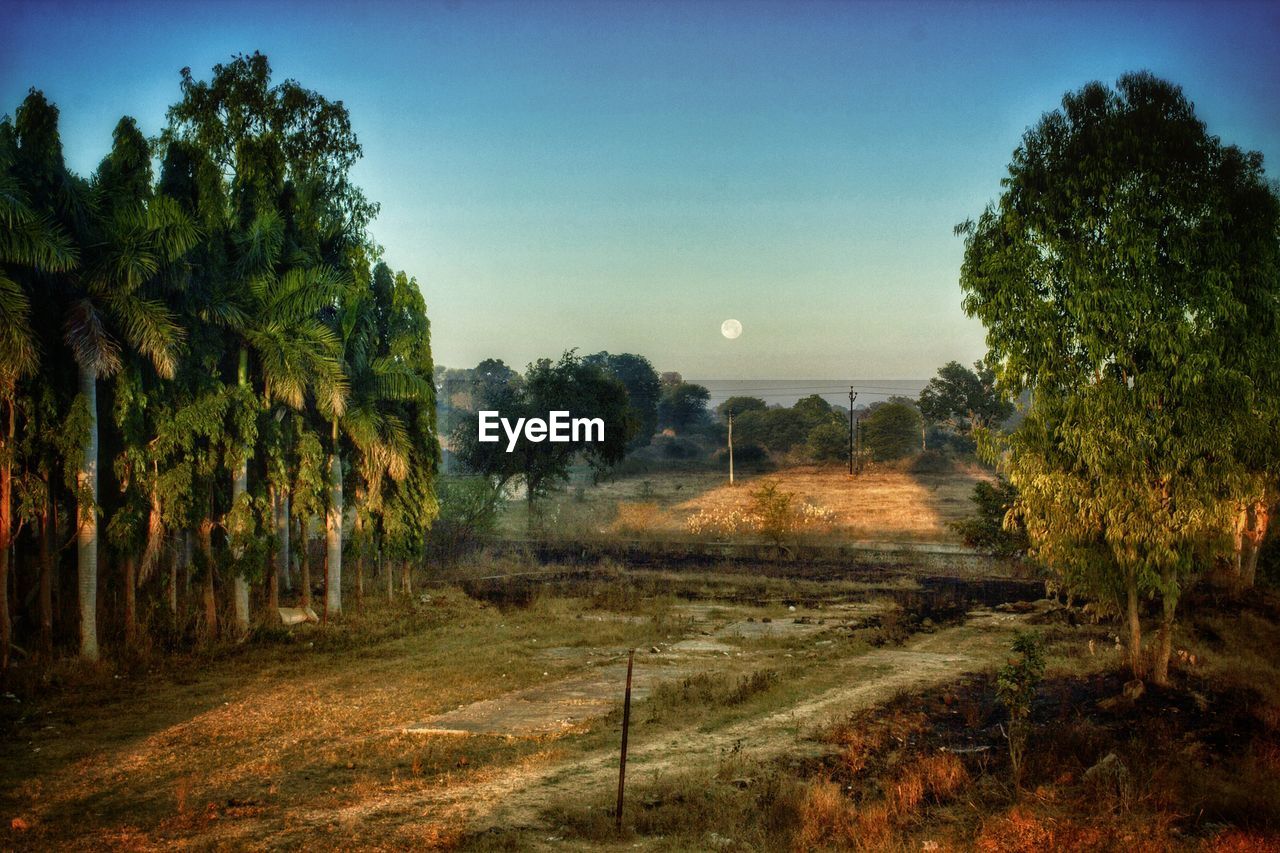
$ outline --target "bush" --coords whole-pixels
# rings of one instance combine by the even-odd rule
[[[1015,506],[1018,494],[1016,487],[1001,476],[993,482],[982,481],[975,484],[972,497],[977,513],[975,517],[950,523],[951,527],[959,533],[966,545],[1000,557],[1018,557],[1025,553],[1029,545],[1025,528],[1015,514],[1010,514]]]
[[[876,462],[897,459],[909,454],[920,446],[922,419],[918,411],[908,403],[892,402],[876,407],[862,422],[864,446]]]
[[[1016,637],[1011,649],[1017,656],[1000,669],[997,676],[997,696],[1010,712],[1006,736],[1009,746],[1012,776],[1015,787],[1020,784],[1021,776],[1030,727],[1031,705],[1045,669],[1044,652],[1042,641],[1034,634],[1020,632]]]
[[[741,444],[735,444],[733,456],[735,465],[761,467],[768,463],[769,455],[765,448],[758,444],[751,442]],[[729,456],[727,448],[720,451],[717,455],[717,461],[727,467]]]
[[[496,522],[500,494],[485,477],[440,477],[437,482],[437,494],[439,505],[439,515],[433,525],[427,546],[442,560],[452,562],[475,548],[483,537],[492,531]]]
[[[942,474],[951,472],[954,468],[953,459],[947,454],[939,450],[929,449],[918,454],[912,461],[909,467],[909,472],[913,474]]]
[[[811,431],[805,446],[806,453],[812,460],[820,462],[847,462],[849,458],[849,435],[847,427],[841,424],[829,422],[820,424]]]

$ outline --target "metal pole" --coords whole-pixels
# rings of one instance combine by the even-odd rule
[[[622,825],[625,775],[628,737],[634,649],[629,651],[622,726],[622,732],[618,786],[616,810],[616,830],[621,831]]]
[[[729,410],[728,417],[728,440],[729,462],[729,479],[730,485],[734,485],[734,469],[733,446],[733,413]]]
[[[855,456],[854,447],[854,404],[857,394],[851,385],[849,395],[850,404],[849,409],[849,473],[852,477],[854,473],[854,460]]]

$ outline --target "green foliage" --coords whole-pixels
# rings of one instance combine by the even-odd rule
[[[761,398],[749,396],[731,396],[716,407],[716,415],[725,421],[731,412],[735,418],[750,412],[767,410],[769,407],[767,402]]]
[[[1278,407],[1275,351],[1280,343],[1280,246],[1280,205],[1266,184],[1259,155],[1228,146],[1208,133],[1179,88],[1147,74],[1130,74],[1113,89],[1096,82],[1063,97],[1062,108],[1046,115],[1026,133],[1013,158],[1000,200],[958,231],[967,239],[961,277],[966,312],[983,320],[1002,388],[1033,394],[1026,421],[1003,448],[1036,555],[1073,585],[1113,601],[1116,589],[1164,595],[1167,623],[1188,574],[1221,550],[1233,500],[1254,488],[1250,469],[1275,465],[1270,450],[1251,462],[1261,429]]]
[[[998,477],[994,482],[980,481],[974,485],[972,497],[976,512],[975,516],[952,523],[951,527],[958,532],[968,546],[1001,557],[1016,557],[1025,554],[1029,546],[1026,531],[1016,510],[1018,495],[1017,487],[1003,477]]]
[[[811,431],[806,441],[806,454],[816,462],[847,462],[850,454],[848,425],[831,421],[820,424]]]
[[[668,428],[678,433],[689,432],[705,426],[708,417],[706,407],[709,397],[709,391],[700,385],[678,381],[663,385],[657,411],[658,423],[659,428]]]
[[[571,462],[582,457],[599,476],[622,459],[635,427],[625,386],[612,376],[568,351],[557,363],[545,358],[530,365],[521,381],[491,386],[484,402],[513,423],[517,418],[546,418],[550,411],[570,411],[574,417],[599,418],[604,422],[604,441],[530,442],[522,439],[513,452],[506,452],[506,442],[479,442],[477,417],[472,416],[458,423],[450,440],[460,460],[472,471],[492,480],[497,488],[518,477],[526,485],[530,502],[545,495],[549,489],[568,480]]]
[[[997,673],[996,690],[998,698],[1005,706],[1009,714],[1008,726],[1005,732],[1009,745],[1012,773],[1015,786],[1020,783],[1029,734],[1032,705],[1038,685],[1043,678],[1045,667],[1043,643],[1038,636],[1029,632],[1019,632],[1012,645],[1014,655]]]
[[[994,367],[987,361],[976,362],[972,371],[953,360],[942,367],[921,392],[918,402],[919,411],[928,423],[944,424],[956,432],[968,434],[979,428],[997,427],[1014,413],[1014,406],[997,391]]]
[[[860,422],[863,433],[863,447],[876,462],[897,459],[910,454],[919,448],[921,440],[921,429],[923,424],[920,414],[913,405],[905,402],[890,402],[876,407]]]
[[[659,376],[649,360],[642,356],[629,353],[613,354],[601,352],[582,359],[586,364],[599,367],[622,383],[626,389],[631,412],[631,417],[635,424],[634,436],[629,445],[629,451],[648,445],[657,431],[659,402],[662,390]]]
[[[765,481],[751,495],[751,514],[759,519],[759,534],[767,541],[776,546],[781,546],[791,537],[799,523],[794,493],[783,490],[777,481]]]

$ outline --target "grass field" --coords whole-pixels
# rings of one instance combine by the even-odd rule
[[[38,692],[5,699],[0,786],[4,849],[509,849],[794,850],[860,847],[868,849],[1266,849],[1280,815],[1280,708],[1277,606],[1231,617],[1204,616],[1176,641],[1187,654],[1178,689],[1099,717],[1094,702],[1119,690],[1121,658],[1104,627],[1080,622],[1050,602],[992,609],[919,592],[910,581],[876,584],[740,575],[729,569],[691,573],[632,571],[607,565],[530,579],[472,580],[481,573],[531,568],[482,560],[461,576],[394,604],[369,600],[338,623],[261,632],[246,644],[148,667],[55,670]],[[1017,629],[1036,629],[1050,645],[1050,677],[1038,703],[1029,788],[1011,788],[991,673],[1007,659],[1011,637]],[[624,830],[612,828],[624,660],[627,648],[637,649]],[[1110,751],[1133,768],[1111,795],[1083,772]],[[1148,754],[1145,730],[1172,744]]]
[[[689,536],[688,520],[701,512],[724,513],[750,506],[753,492],[764,482],[776,482],[782,490],[794,494],[797,500],[830,511],[834,520],[806,531],[806,535],[856,541],[959,543],[957,535],[946,525],[972,514],[971,494],[974,483],[992,476],[977,465],[959,464],[946,472],[918,474],[885,466],[875,466],[852,478],[843,467],[801,466],[742,476],[731,487],[722,473],[699,471],[659,472],[630,476],[595,484],[574,484],[544,501],[544,526],[559,535],[587,538],[609,535],[673,538]],[[522,500],[510,501],[500,521],[500,531],[509,535],[523,535],[528,528],[527,508]]]

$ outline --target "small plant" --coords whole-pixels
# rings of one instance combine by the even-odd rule
[[[1030,727],[1031,706],[1038,685],[1043,677],[1045,668],[1043,645],[1038,635],[1021,631],[1015,638],[1012,649],[1015,655],[998,671],[996,688],[998,697],[1009,711],[1008,727],[1005,731],[1009,746],[1012,774],[1015,787],[1020,786]]]
[[[752,495],[752,513],[760,519],[759,533],[762,537],[776,546],[780,546],[793,532],[797,525],[797,514],[794,504],[795,494],[782,490],[778,482],[769,481],[762,484]]]

